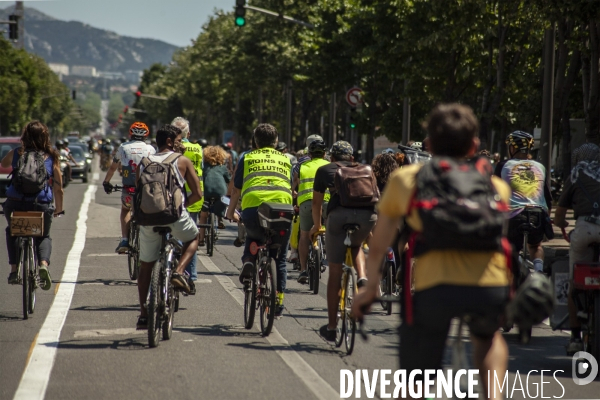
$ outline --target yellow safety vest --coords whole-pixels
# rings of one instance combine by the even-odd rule
[[[291,164],[289,158],[272,148],[263,148],[249,152],[244,155],[244,160],[243,171],[244,175],[242,190],[242,210],[249,208],[260,206],[263,202],[270,202],[286,204],[292,204],[292,195],[290,178],[291,170]]]
[[[317,171],[321,166],[329,164],[328,161],[321,158],[316,158],[305,162],[300,165],[298,199],[298,206],[306,201],[312,200],[313,196],[313,190],[314,182]],[[330,198],[329,190],[327,190],[324,198],[324,202],[328,202]]]
[[[205,190],[204,189],[202,174],[202,170],[203,150],[199,144],[195,144],[190,142],[184,142],[185,151],[183,155],[187,158],[191,160],[195,170],[199,178],[201,191]],[[204,201],[204,197],[201,200],[193,204],[188,206],[187,209],[190,212],[200,212],[202,206]],[[192,192],[186,182],[185,187],[187,193]]]

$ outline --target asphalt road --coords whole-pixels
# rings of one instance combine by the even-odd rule
[[[52,229],[53,249],[51,271],[55,286],[48,292],[39,291],[35,313],[27,322],[21,319],[21,287],[0,284],[0,399],[199,399],[334,399],[340,397],[340,370],[398,369],[398,313],[387,317],[378,305],[367,321],[369,340],[365,342],[357,338],[354,354],[348,356],[319,337],[317,328],[326,323],[326,293],[327,273],[323,275],[319,295],[310,294],[307,287],[296,283],[297,273],[289,270],[284,316],[275,322],[275,329],[268,338],[261,337],[257,322],[252,330],[244,330],[240,286],[238,278],[241,250],[231,245],[237,230],[232,226],[221,232],[215,255],[209,259],[202,248],[199,252],[198,295],[181,298],[181,310],[175,314],[173,338],[154,349],[148,349],[146,333],[134,330],[139,311],[136,283],[128,278],[126,257],[114,254],[119,235],[120,194],[105,195],[96,175],[90,184],[73,183],[66,190],[65,202],[66,216],[54,221]],[[505,398],[534,398],[543,378],[543,397],[592,399],[600,397],[600,377],[587,386],[578,386],[573,383],[571,358],[565,356],[566,332],[554,332],[545,324],[534,329],[531,344],[519,345],[514,330],[504,335],[510,347],[510,372],[508,384],[512,391]],[[384,397],[377,384],[375,398]],[[6,249],[2,246],[0,257],[6,260]],[[448,349],[445,360],[449,365],[451,357]],[[363,385],[362,398],[367,398]]]

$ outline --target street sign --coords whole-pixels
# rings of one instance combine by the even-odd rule
[[[362,97],[362,89],[358,87],[353,87],[347,91],[346,98],[346,99],[348,103],[351,107],[356,107],[363,102]]]

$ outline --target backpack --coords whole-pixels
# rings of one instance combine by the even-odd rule
[[[23,154],[19,157],[16,167],[12,171],[12,184],[19,193],[28,196],[37,196],[47,185],[48,178],[48,173],[45,165],[44,152],[32,150],[25,150]]]
[[[335,163],[338,167],[334,177],[334,181],[335,189],[339,196],[341,206],[350,208],[374,206],[379,200],[380,195],[376,179],[373,173],[370,165],[355,163],[346,166],[340,163]]]
[[[139,163],[143,166],[136,189],[134,212],[136,224],[143,226],[156,226],[167,225],[175,222],[181,217],[183,208],[184,198],[184,193],[177,179],[177,174],[175,162],[182,154],[174,153],[161,162],[152,161],[146,157]]]
[[[483,157],[464,162],[460,162],[454,159],[442,157],[434,157],[430,163],[424,165],[416,175],[416,191],[410,207],[417,208],[423,227],[422,231],[416,234],[415,256],[430,250],[453,249],[471,251],[490,251],[503,249],[502,239],[505,216],[508,206],[501,200],[492,183],[493,170],[488,160]]]

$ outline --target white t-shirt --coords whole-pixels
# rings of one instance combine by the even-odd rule
[[[142,141],[135,140],[124,143],[120,145],[115,156],[115,161],[119,161],[121,163],[123,174],[123,185],[130,186],[135,186],[136,182],[135,183],[136,178],[135,173],[137,166],[143,158],[155,154],[155,149],[151,146]]]

